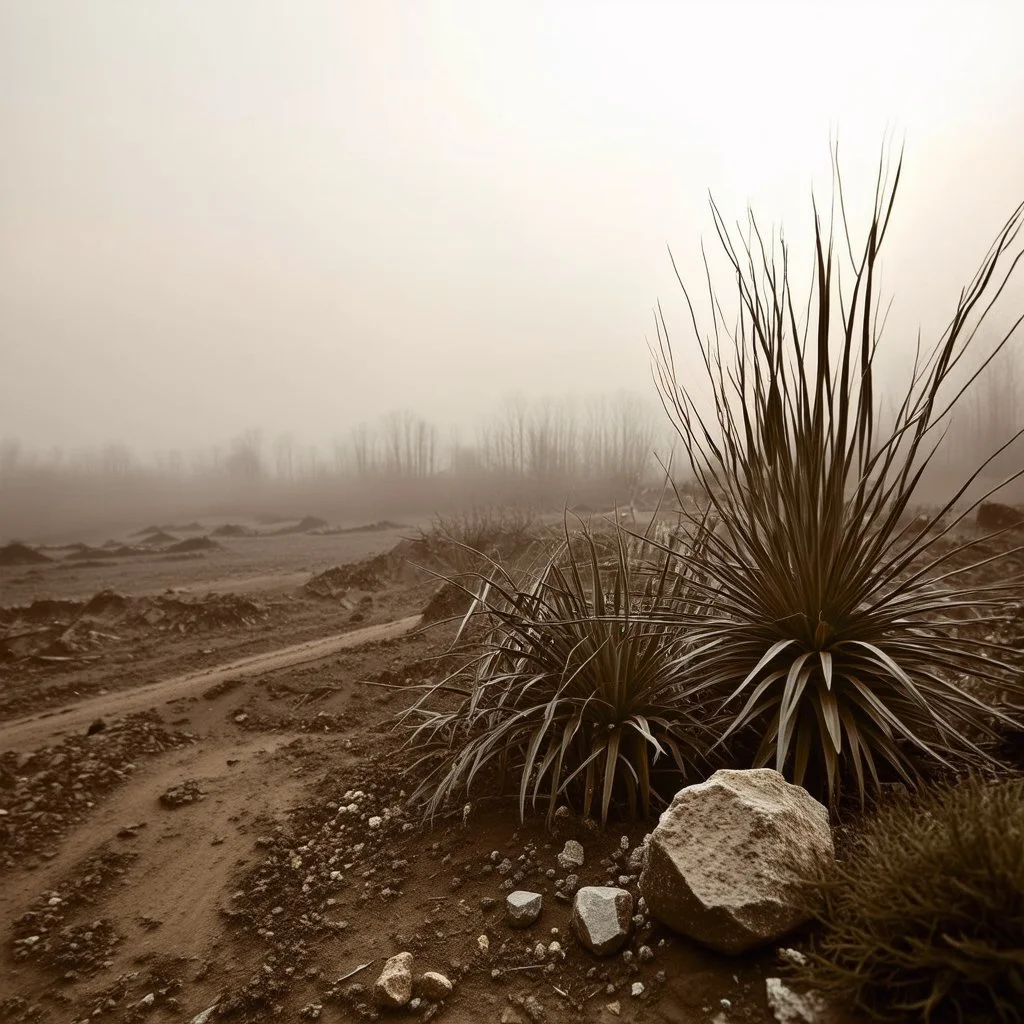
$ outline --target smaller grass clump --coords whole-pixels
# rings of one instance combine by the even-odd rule
[[[459,574],[469,574],[483,570],[491,559],[519,558],[535,548],[541,535],[539,520],[530,510],[513,506],[479,506],[466,511],[449,515],[435,515],[428,527],[420,528],[411,540],[413,545],[413,560]]]
[[[543,798],[551,818],[560,800],[575,806],[587,817],[595,808],[606,823],[614,800],[645,816],[662,795],[655,771],[666,770],[669,797],[714,738],[710,723],[679,674],[682,638],[668,610],[685,597],[689,581],[666,560],[659,571],[632,561],[625,536],[618,532],[615,558],[605,558],[594,533],[585,528],[573,535],[540,568],[515,580],[497,564],[478,576],[466,622],[481,616],[487,626],[479,656],[428,690],[402,717],[414,726],[409,745],[427,745],[419,766],[428,766],[427,776],[413,795],[432,814],[456,794],[467,794],[477,776],[496,774],[498,792],[512,778],[518,791],[520,815]]]
[[[903,801],[882,809],[862,831],[848,857],[833,868],[824,888],[823,932],[802,974],[818,989],[880,1020],[1001,1024],[1024,1021],[1024,778],[1005,778],[995,781],[973,775],[957,785],[938,788],[917,802]]]

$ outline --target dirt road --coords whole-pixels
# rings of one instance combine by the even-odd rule
[[[410,632],[421,622],[421,616],[414,615],[400,619],[298,644],[172,677],[131,690],[95,696],[62,708],[0,724],[0,750],[30,751],[55,742],[66,733],[84,731],[94,719],[130,714],[199,693],[226,679],[254,675],[315,661],[367,643],[392,639]]]

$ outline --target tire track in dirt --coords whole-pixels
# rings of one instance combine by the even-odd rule
[[[95,696],[72,705],[0,724],[0,750],[31,751],[53,743],[66,733],[84,731],[95,718],[122,716],[197,694],[211,686],[230,678],[256,675],[319,660],[344,650],[369,643],[393,639],[411,632],[421,621],[421,616],[415,615],[404,618],[302,643],[176,676],[130,690]]]

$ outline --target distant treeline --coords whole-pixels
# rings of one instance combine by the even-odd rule
[[[210,515],[249,516],[258,514],[319,515],[341,522],[427,514],[484,504],[511,503],[542,509],[574,504],[607,507],[612,503],[627,503],[662,472],[654,451],[664,454],[671,446],[659,408],[638,396],[619,393],[582,402],[507,398],[469,440],[448,433],[411,411],[390,412],[372,424],[362,424],[327,448],[298,444],[289,434],[269,439],[258,429],[247,430],[223,446],[187,454],[175,450],[144,459],[122,442],[87,451],[26,452],[13,438],[0,442],[0,539],[41,538],[74,530],[111,529],[146,522]]]

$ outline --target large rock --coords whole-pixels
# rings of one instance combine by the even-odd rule
[[[572,924],[577,937],[584,946],[599,956],[611,955],[620,948],[629,936],[633,913],[633,896],[627,891],[619,888],[600,886],[586,886],[579,889],[575,898],[572,919]]]
[[[835,856],[826,808],[798,786],[787,783],[779,773],[769,768],[745,771],[719,770],[707,781],[678,792],[650,838],[639,888],[652,915],[678,932],[722,953],[738,953],[778,938],[810,919],[813,908],[812,893],[802,880],[813,876]]]
[[[377,1006],[396,1009],[404,1007],[411,1000],[413,982],[411,969],[414,957],[408,952],[401,952],[388,959],[373,987],[373,1000]]]

